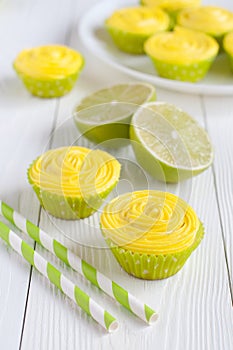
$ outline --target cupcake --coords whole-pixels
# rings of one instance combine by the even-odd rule
[[[204,233],[203,226],[193,209],[184,201],[178,197],[170,193],[151,190],[147,190],[123,194],[112,200],[104,209],[100,219],[102,233],[107,243],[110,247],[115,257],[124,270],[133,276],[144,279],[163,279],[175,274],[180,270],[195,248],[196,249],[203,237]]]
[[[190,8],[199,6],[201,2],[201,0],[141,0],[141,4],[146,6],[153,7],[157,6],[169,12],[174,12],[179,11],[185,8]]]
[[[212,36],[216,39],[221,43],[223,36],[228,32],[233,30],[233,13],[225,9],[213,6],[202,6],[198,8],[191,8],[182,10],[179,14],[177,18],[177,24],[184,27],[194,30],[201,31]]]
[[[80,53],[67,47],[58,45],[49,45],[45,46],[37,47],[31,49],[27,49],[20,52],[13,63],[13,67],[30,93],[36,96],[45,98],[58,97],[65,95],[72,89],[84,64],[84,59]]]
[[[159,33],[153,36],[146,41],[144,47],[146,53],[151,59],[159,75],[165,78],[183,81],[196,82],[204,78],[216,56],[218,52],[219,46],[215,39],[214,39],[207,34],[176,26],[173,32]]]
[[[229,33],[224,37],[223,43],[223,47],[229,58],[231,66],[232,71],[233,73],[233,32]]]
[[[120,173],[120,164],[114,157],[107,153],[100,150],[92,150],[81,147],[64,147],[48,151],[34,161],[28,170],[28,179],[44,209],[54,216],[63,219],[77,219],[87,217],[96,211],[101,205],[103,201],[116,185],[119,179]]]
[[[140,54],[144,53],[143,46],[146,39],[155,33],[168,30],[170,24],[170,20],[168,15],[162,10],[158,8],[133,7],[131,8],[125,8],[115,11],[105,22],[106,27],[112,38],[116,46],[121,50],[128,53],[135,54]]]
[[[171,17],[172,21],[175,22],[176,20],[177,14],[178,14],[180,10],[187,8],[198,7],[202,1],[198,0],[141,0],[141,4],[147,6],[152,7],[157,6],[168,12]]]

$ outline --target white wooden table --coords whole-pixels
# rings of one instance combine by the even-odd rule
[[[109,250],[95,248],[99,235],[98,228],[94,229],[90,226],[98,223],[98,215],[81,223],[53,221],[39,206],[37,199],[27,182],[26,171],[29,163],[46,149],[70,144],[79,136],[70,116],[73,107],[85,95],[104,86],[132,79],[110,68],[94,57],[82,47],[77,32],[77,24],[80,17],[96,1],[66,0],[23,0],[19,1],[1,0],[0,5],[0,186],[0,195],[3,200],[56,237],[63,238],[55,224],[64,230],[65,234],[90,243],[93,236],[94,247],[79,246],[69,241],[70,246],[107,275],[119,282],[158,311],[161,316],[154,326],[148,327],[139,320],[72,271],[56,261],[53,256],[37,246],[39,252],[62,269],[71,278],[112,312],[120,320],[120,329],[115,334],[108,335],[89,317],[19,257],[1,241],[0,246],[0,350],[33,350],[75,349],[86,350],[130,349],[225,350],[233,349],[233,284],[233,150],[233,96],[219,97],[197,96],[167,91],[157,88],[158,99],[174,103],[188,112],[207,128],[215,148],[215,162],[210,169],[194,179],[178,186],[166,186],[167,190],[178,192],[194,207],[206,227],[206,235],[198,250],[194,253],[180,272],[167,280],[145,282],[129,276],[119,266]],[[16,76],[12,68],[12,61],[22,48],[46,44],[57,43],[70,45],[83,53],[86,59],[86,65],[74,90],[64,98],[42,100],[29,95]]]

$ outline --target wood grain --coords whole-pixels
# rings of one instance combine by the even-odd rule
[[[231,292],[232,302],[233,304],[233,240],[232,236],[231,223],[233,219],[233,204],[232,199],[233,191],[232,176],[233,166],[232,143],[232,133],[233,111],[233,102],[232,97],[223,98],[219,101],[210,97],[203,99],[204,105],[204,111],[206,115],[207,128],[212,138],[215,150],[215,159],[213,169],[217,198],[218,208],[221,219],[221,227],[225,252],[225,256],[228,267],[229,280]]]
[[[109,250],[105,246],[99,228],[99,212],[87,219],[76,222],[67,222],[52,218],[42,211],[40,225],[53,236],[62,240],[83,257],[107,275],[120,283],[159,312],[159,321],[152,327],[147,326],[96,288],[58,261],[38,245],[37,250],[61,269],[102,305],[118,318],[121,324],[118,333],[109,335],[33,269],[30,281],[30,268],[1,243],[0,250],[0,349],[14,350],[19,347],[22,332],[21,350],[78,349],[82,350],[101,349],[141,349],[214,350],[229,350],[233,348],[233,316],[230,289],[233,267],[231,227],[232,217],[232,158],[231,154],[232,146],[231,136],[233,103],[231,98],[204,98],[157,89],[158,99],[174,103],[188,112],[202,124],[207,126],[215,147],[215,162],[213,168],[193,179],[177,185],[162,185],[146,175],[133,176],[132,169],[138,169],[130,146],[115,153],[121,160],[125,157],[122,177],[130,178],[133,188],[148,185],[153,188],[174,192],[189,202],[197,212],[205,227],[205,237],[198,250],[194,252],[182,270],[175,276],[163,281],[141,281],[126,274],[120,267]],[[1,197],[16,209],[37,224],[39,209],[38,202],[27,183],[26,170],[31,161],[48,147],[54,148],[75,143],[91,146],[85,139],[81,138],[73,123],[71,114],[74,106],[87,94],[102,87],[131,79],[108,67],[90,54],[81,46],[77,31],[77,22],[82,12],[96,2],[90,0],[82,4],[72,0],[57,2],[23,0],[19,3],[5,2],[0,10],[0,45],[5,48],[0,87],[0,140],[1,146],[0,169]],[[64,98],[57,100],[42,100],[30,97],[22,87],[11,68],[11,62],[22,47],[38,45],[52,42],[67,43],[85,54],[86,66],[74,90]],[[116,188],[119,193],[125,189],[123,182]]]
[[[0,125],[1,153],[0,161],[1,173],[1,179],[0,192],[1,198],[30,219],[37,223],[39,206],[27,183],[26,170],[30,163],[43,151],[52,129],[56,100],[41,100],[31,97],[23,87],[12,68],[12,63],[17,53],[24,48],[40,44],[47,40],[51,42],[57,40],[58,31],[51,30],[54,26],[51,20],[51,14],[46,9],[46,3],[25,0],[21,2],[5,2],[1,4],[0,13],[0,43],[5,52],[1,56],[0,105]],[[30,266],[25,263],[1,242],[0,249],[0,348],[10,350],[19,348],[30,276]],[[63,33],[64,28],[62,22],[60,29]],[[59,11],[61,19],[65,13]],[[45,26],[41,26],[42,18]]]

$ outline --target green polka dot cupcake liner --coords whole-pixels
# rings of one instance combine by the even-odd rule
[[[169,79],[182,81],[189,82],[196,82],[202,80],[205,76],[210,68],[214,60],[214,58],[200,62],[186,65],[182,64],[183,65],[177,64],[173,64],[158,60],[152,57],[150,57],[159,76]]]
[[[88,217],[96,212],[100,207],[103,204],[104,200],[113,189],[115,185],[110,188],[102,193],[98,196],[91,196],[87,198],[82,198],[72,197],[61,195],[55,194],[51,192],[43,190],[37,186],[35,184],[31,183],[32,186],[42,207],[50,214],[55,217],[66,220],[73,220],[82,219]]]
[[[59,97],[63,96],[71,91],[75,84],[77,80],[79,73],[76,73],[65,78],[61,79],[55,79],[45,80],[33,78],[19,72],[16,72],[29,92],[33,95],[43,98],[50,98]]]
[[[107,30],[109,33],[115,45],[122,51],[132,54],[144,54],[144,43],[148,38],[150,36],[146,35],[135,34],[133,33],[127,32],[113,28],[109,26],[106,26]]]
[[[141,279],[148,280],[158,280],[167,278],[175,274],[182,268],[189,257],[193,251],[197,248],[204,236],[204,228],[201,223],[195,240],[191,247],[181,252],[174,254],[158,255],[150,254],[152,255],[142,254],[138,253],[115,246],[112,241],[106,240],[107,243],[116,259],[123,269],[129,274]]]
[[[232,47],[232,42],[229,43],[228,40],[229,37],[233,36],[233,32],[231,32],[229,33],[224,36],[223,43],[223,50],[225,53],[227,55],[231,70],[233,73],[233,54],[232,49],[231,45]]]
[[[66,196],[61,194],[58,194],[42,189],[34,183],[31,179],[29,175],[29,167],[28,174],[28,180],[34,191],[42,207],[50,214],[55,217],[66,220],[73,220],[82,219],[88,217],[96,212],[100,207],[103,204],[104,200],[116,186],[117,182],[99,194],[91,195],[85,198],[79,197]]]
[[[233,56],[232,56],[228,54],[228,58],[229,60],[232,73],[233,73]]]
[[[231,55],[224,49],[225,52],[228,58],[229,64],[232,72],[233,74],[233,55]]]

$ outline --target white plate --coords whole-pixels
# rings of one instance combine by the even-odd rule
[[[190,83],[182,82],[161,78],[157,75],[149,58],[143,55],[142,56],[125,54],[117,49],[114,45],[109,35],[104,28],[104,21],[113,11],[119,8],[136,5],[139,3],[134,0],[105,0],[92,7],[83,17],[79,25],[79,35],[84,45],[95,55],[110,65],[128,74],[137,78],[154,84],[160,87],[183,92],[210,95],[233,95],[233,75],[230,70],[229,62],[225,54],[221,54],[216,60],[205,78],[202,82],[196,83]],[[226,0],[211,0],[215,5],[227,8],[233,11],[233,5],[232,1]]]

